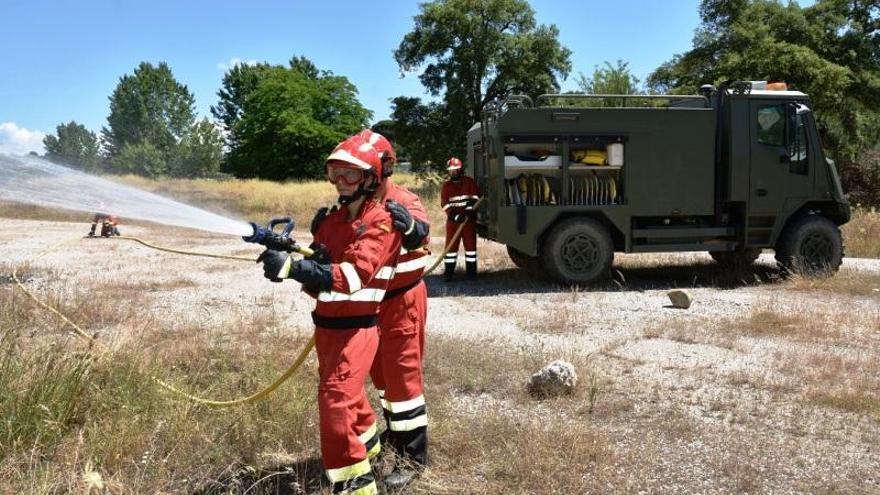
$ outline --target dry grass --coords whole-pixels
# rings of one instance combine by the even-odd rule
[[[292,216],[302,228],[308,226],[317,208],[335,203],[336,195],[333,185],[324,181],[296,181],[281,183],[256,179],[219,181],[206,179],[176,180],[157,180],[134,176],[124,176],[117,179],[129,185],[218,212],[226,212],[257,221],[285,215]],[[420,180],[414,174],[394,174],[396,182],[418,194],[428,211],[432,225],[440,226],[440,220],[445,218],[439,204],[439,188],[435,181]]]
[[[214,398],[235,398],[254,392],[278,376],[305,340],[288,332],[269,335],[261,331],[275,316],[268,314],[235,323],[235,330],[252,338],[221,339],[222,329],[139,327],[139,339],[127,339],[113,351],[105,352],[58,338],[58,334],[33,333],[33,328],[44,318],[34,305],[22,305],[22,296],[8,289],[0,293],[0,413],[6,426],[0,440],[0,491],[22,493],[85,492],[99,480],[113,493],[190,492],[223,477],[226,471],[245,464],[257,465],[265,451],[290,450],[315,456],[314,363],[309,364],[277,393],[257,405],[219,410],[196,406],[158,389],[149,377],[157,375],[183,388]],[[53,301],[77,321],[104,320],[102,324],[129,327],[125,320],[108,320],[78,298]],[[126,297],[150,289],[136,286],[122,291]],[[107,301],[118,308],[118,301]]]
[[[853,209],[852,220],[842,227],[844,242],[846,247],[845,251],[847,256],[869,258],[880,258],[880,213],[874,208],[864,208],[858,207]]]
[[[0,440],[0,491],[31,493],[86,492],[101,486],[113,493],[173,492],[242,493],[267,475],[278,479],[263,481],[259,493],[271,493],[288,483],[327,489],[316,460],[317,437],[313,360],[277,393],[256,405],[218,410],[196,406],[156,388],[149,377],[156,376],[211,398],[232,398],[251,393],[277,376],[305,341],[289,332],[265,332],[283,323],[268,308],[224,328],[206,328],[190,323],[158,325],[154,322],[137,329],[138,339],[121,339],[109,353],[58,338],[59,332],[32,332],[46,316],[7,286],[0,295],[0,368],[0,412],[7,426]],[[455,340],[433,338],[426,370],[430,386],[434,467],[413,488],[413,493],[542,493],[545,488],[562,492],[584,492],[596,485],[590,473],[609,462],[613,452],[605,436],[587,421],[568,422],[564,418],[587,418],[603,403],[600,393],[608,384],[585,358],[567,356],[584,368],[584,386],[573,396],[546,402],[535,401],[525,393],[524,380],[549,358],[541,350],[509,349],[490,342],[478,347]],[[130,300],[132,310],[114,321],[88,302],[91,288],[83,285],[46,290],[42,294],[77,321],[99,320],[103,326],[128,327],[143,315],[136,312],[155,285],[133,282],[128,286],[118,280],[106,294],[108,306],[117,307],[121,300]]]
[[[843,269],[831,277],[821,278],[811,278],[794,275],[782,285],[787,289],[806,292],[818,291],[849,296],[864,296],[877,299],[880,303],[880,274],[852,269]]]
[[[829,407],[857,414],[872,416],[880,422],[880,353],[875,349],[865,349],[860,351],[838,352],[827,352],[785,353],[777,356],[776,366],[786,377],[792,389],[800,392],[805,402],[820,407]]]

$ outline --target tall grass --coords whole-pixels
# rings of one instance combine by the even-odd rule
[[[855,207],[853,212],[851,221],[842,227],[845,245],[845,254],[852,257],[875,258],[880,258],[880,213],[874,208]]]
[[[317,209],[335,203],[337,195],[331,183],[324,181],[302,181],[276,182],[254,179],[213,180],[205,179],[175,180],[157,180],[134,176],[124,176],[117,179],[127,184],[219,212],[226,212],[256,221],[284,215],[293,217],[301,227],[307,227]],[[439,182],[435,179],[422,179],[412,174],[398,173],[393,176],[394,181],[419,195],[433,224],[445,218],[439,204]]]

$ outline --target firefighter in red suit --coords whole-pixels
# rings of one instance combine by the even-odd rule
[[[477,271],[477,262],[475,216],[474,206],[479,199],[480,195],[476,182],[470,177],[464,175],[461,159],[453,157],[447,163],[447,168],[449,179],[443,184],[441,194],[441,205],[447,216],[446,229],[446,246],[450,243],[454,234],[460,225],[464,224],[460,238],[455,241],[447,252],[444,261],[444,274],[446,282],[452,280],[455,270],[460,240],[464,244],[466,273],[469,279],[475,279]]]
[[[270,279],[292,278],[302,283],[303,289],[318,300],[312,315],[315,326],[315,344],[319,365],[318,400],[322,459],[327,476],[333,484],[333,493],[360,495],[377,494],[377,488],[368,458],[378,453],[380,446],[373,415],[364,388],[379,343],[378,326],[379,307],[390,285],[401,248],[401,236],[393,227],[391,215],[374,197],[382,178],[382,165],[379,153],[361,135],[345,139],[326,160],[328,177],[338,190],[340,207],[327,214],[316,227],[313,246],[316,253],[307,259],[295,260],[287,254],[268,250],[261,257],[266,277]]]
[[[392,181],[391,177],[397,158],[391,143],[381,134],[366,130],[361,133],[379,152],[383,162],[383,181],[375,196],[384,203],[392,218],[394,227],[402,235],[402,246],[392,281],[380,308],[379,319],[380,339],[379,348],[370,374],[378,392],[386,423],[385,442],[398,456],[393,470],[385,478],[385,484],[390,488],[401,488],[410,482],[427,461],[427,416],[423,380],[423,363],[427,306],[427,290],[422,278],[428,257],[429,227],[427,213],[418,196]]]

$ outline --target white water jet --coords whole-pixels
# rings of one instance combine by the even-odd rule
[[[51,208],[59,208],[93,213],[100,212],[117,215],[122,218],[135,218],[165,224],[239,236],[252,234],[253,230],[246,222],[229,218],[129,186],[65,167],[37,157],[0,154],[0,200],[24,203]]]

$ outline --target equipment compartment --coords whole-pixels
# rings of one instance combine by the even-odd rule
[[[624,148],[623,139],[619,137],[595,136],[579,136],[570,138],[570,148],[568,160],[568,204],[580,206],[609,205],[620,204],[622,195],[622,172],[624,161]]]
[[[548,206],[561,204],[561,173],[563,162],[562,145],[557,138],[552,142],[508,142],[504,149],[505,204],[509,206]]]

